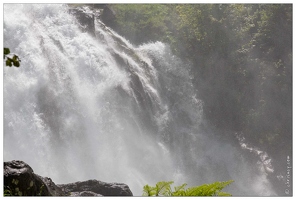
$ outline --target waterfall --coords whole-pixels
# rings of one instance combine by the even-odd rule
[[[203,118],[203,102],[197,98],[197,89],[192,85],[191,65],[174,56],[166,44],[159,42],[152,42],[135,47],[97,19],[95,23],[95,36],[83,31],[74,16],[69,13],[67,5],[57,4],[4,4],[4,45],[21,58],[21,67],[4,67],[4,151],[4,161],[13,160],[22,160],[29,164],[37,174],[50,177],[57,184],[94,179],[109,182],[120,182],[128,184],[135,196],[141,195],[143,186],[147,184],[153,185],[159,181],[174,181],[177,186],[186,183],[191,186],[218,181],[234,180],[234,183],[225,189],[234,195],[276,195],[267,177],[267,171],[256,163],[249,162],[238,149],[238,145],[234,145],[217,137],[206,124]]]

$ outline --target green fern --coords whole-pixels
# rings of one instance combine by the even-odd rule
[[[174,187],[175,191],[172,192],[171,195],[167,195],[170,196],[185,196],[185,187],[188,185],[185,183],[180,186]]]
[[[143,188],[143,196],[232,196],[230,195],[232,194],[220,191],[233,182],[233,180],[228,180],[230,181],[220,182],[216,182],[209,184],[205,184],[198,186],[192,187],[185,189],[185,188],[187,184],[185,182],[184,184],[180,186],[174,187],[174,191],[172,191],[171,186],[172,183],[173,185],[173,181],[165,182],[166,181],[158,182],[155,187],[147,185],[146,184]]]
[[[166,196],[164,195],[168,193],[169,190],[170,192],[170,185],[174,182],[172,181],[168,181],[170,182],[161,181],[163,182],[158,182],[156,185],[155,189],[156,191],[156,195],[154,196]]]
[[[155,193],[155,188],[148,185],[145,185],[143,188],[143,196],[153,196],[157,193]]]
[[[143,189],[143,196],[169,196],[167,195],[171,194],[171,189],[170,185],[174,182],[172,181],[168,181],[170,182],[161,181],[163,182],[158,182],[155,187],[149,186],[150,185],[145,185]]]

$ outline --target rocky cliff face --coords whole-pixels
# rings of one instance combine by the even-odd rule
[[[116,13],[113,11],[111,7],[106,4],[95,4],[91,6],[89,5],[83,5],[79,7],[72,8],[71,6],[69,9],[69,13],[71,13],[76,18],[80,28],[83,32],[87,32],[91,34],[93,36],[95,36],[95,19],[97,18],[99,19],[110,26],[114,21],[116,17]]]
[[[69,9],[69,13],[70,13],[76,17],[78,23],[80,28],[83,32],[87,32],[91,34],[93,36],[95,36],[95,23],[94,23],[96,15],[95,15],[96,13],[85,6],[86,7],[81,7]]]
[[[49,178],[40,176],[34,173],[33,169],[26,163],[22,161],[14,160],[9,162],[4,162],[4,195],[7,196],[133,196],[132,192],[126,184],[120,183],[108,183],[96,180],[91,180],[66,184],[56,184]]]

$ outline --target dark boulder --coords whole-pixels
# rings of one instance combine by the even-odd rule
[[[13,160],[9,162],[4,162],[4,194],[12,196],[131,196],[133,195],[131,191],[127,185],[122,183],[109,183],[103,182],[96,180],[91,180],[66,184],[56,184],[49,178],[40,176],[34,173],[32,168],[29,165],[22,161]]]
[[[80,192],[86,191],[105,196],[133,196],[132,192],[131,191],[127,185],[122,183],[108,183],[96,180],[87,180],[89,181],[78,182],[66,184],[59,184],[58,187],[60,187],[65,193],[76,194],[78,193],[76,192],[82,193]]]
[[[63,196],[62,190],[57,187],[49,178],[44,178],[34,173],[32,168],[29,165],[22,161],[14,160],[10,162],[4,162],[4,192],[5,192],[13,196]]]

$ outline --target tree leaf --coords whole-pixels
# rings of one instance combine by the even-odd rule
[[[15,67],[19,67],[20,65],[19,61],[14,61],[13,64]]]
[[[12,60],[8,59],[6,61],[6,66],[10,66],[11,68],[12,64],[11,61]]]
[[[10,54],[10,49],[9,48],[5,48],[4,46],[4,55]]]

